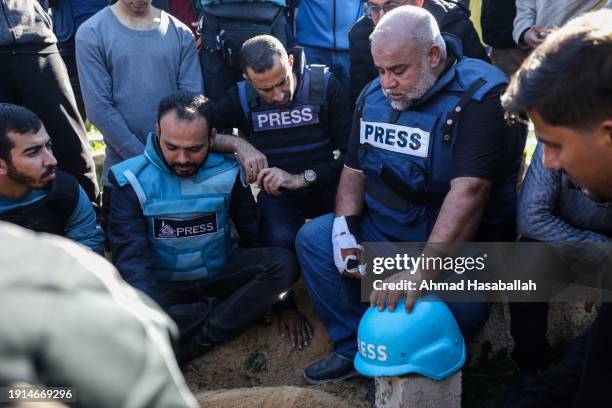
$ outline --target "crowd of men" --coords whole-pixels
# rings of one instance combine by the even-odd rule
[[[106,363],[150,366],[133,375],[169,383],[156,398],[144,391],[136,397],[146,406],[193,405],[175,364],[186,364],[277,312],[282,333],[297,348],[307,347],[313,335],[311,323],[299,312],[291,287],[302,276],[319,318],[333,343],[333,354],[303,369],[308,384],[353,379],[357,325],[369,305],[361,301],[363,242],[421,242],[422,243],[523,241],[608,242],[612,236],[612,11],[593,11],[605,7],[609,1],[482,1],[483,38],[490,47],[484,48],[463,0],[0,0],[0,219],[36,232],[57,234],[90,248],[91,252],[53,240],[48,249],[38,238],[4,226],[2,261],[14,276],[0,280],[4,298],[14,302],[3,311],[19,315],[31,299],[35,305],[55,304],[36,300],[83,290],[83,309],[109,314],[99,340],[83,350],[84,361],[92,361],[97,351],[112,353],[131,341],[140,341],[144,350]],[[548,303],[511,303],[513,356],[520,368],[505,398],[507,406],[597,406],[606,385],[612,384],[612,325],[608,304],[560,365],[551,367],[550,346],[546,338]],[[69,364],[54,374],[48,365],[25,364],[32,352],[0,334],[0,383],[79,383]],[[447,302],[461,332],[467,341],[482,329],[489,315],[489,302]],[[88,141],[85,120],[100,130],[106,147],[100,189]],[[60,280],[35,273],[20,245],[41,246],[42,253],[56,250],[46,274],[58,274]],[[95,333],[90,316],[57,319],[71,328],[46,334],[59,344],[82,323],[84,333]],[[523,120],[528,114],[540,142],[523,182],[523,154],[528,129]],[[398,294],[382,290],[371,293],[371,306],[394,308]],[[109,304],[87,304],[88,296],[105,295]],[[103,396],[93,390],[84,396],[94,407]],[[409,292],[406,307],[408,314],[420,293]],[[102,257],[106,252],[122,278],[117,277]],[[69,272],[56,266],[74,264],[74,287]],[[4,293],[15,289],[27,295],[6,297]]]

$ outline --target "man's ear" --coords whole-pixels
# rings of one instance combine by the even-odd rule
[[[155,124],[155,131],[157,134],[158,136],[160,133],[160,129],[159,122]]]
[[[424,0],[416,0],[415,3],[415,5],[422,8],[424,3]]]
[[[612,147],[612,119],[605,119],[599,126],[599,128],[604,138],[604,142],[608,147]]]
[[[288,63],[291,68],[293,67],[294,59],[293,55],[292,54],[288,54]]]
[[[215,140],[216,140],[217,132],[216,128],[212,128],[210,132],[209,139],[209,145],[210,147],[214,146]]]
[[[4,176],[7,175],[8,171],[8,164],[6,160],[2,159],[0,159],[0,176]]]
[[[439,66],[441,61],[441,51],[438,45],[432,45],[429,50],[428,53],[428,59],[431,69],[435,68]]]

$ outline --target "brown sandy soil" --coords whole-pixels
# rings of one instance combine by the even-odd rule
[[[202,407],[230,408],[246,406],[241,404],[251,401],[248,407],[323,407],[351,407],[364,408],[372,406],[365,399],[369,379],[359,378],[348,382],[315,386],[308,385],[303,378],[303,371],[306,366],[330,354],[331,344],[322,324],[317,320],[304,288],[300,282],[296,291],[298,303],[313,325],[314,337],[311,344],[303,350],[293,349],[280,335],[275,321],[273,325],[265,327],[255,325],[237,338],[216,348],[193,362],[183,370],[189,386],[200,402]],[[344,405],[338,405],[340,400]]]

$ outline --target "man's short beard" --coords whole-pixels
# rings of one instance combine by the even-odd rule
[[[12,163],[9,162],[7,168],[7,177],[13,181],[17,183],[25,186],[30,187],[36,184],[36,180],[35,179],[20,172],[14,167]]]
[[[393,92],[383,89],[383,93],[388,99],[393,109],[401,111],[405,111],[409,109],[415,101],[422,97],[433,86],[437,80],[436,76],[430,68],[424,68],[421,77],[415,85],[411,92],[399,92],[397,91]],[[390,94],[399,94],[403,95],[407,98],[399,102],[390,99]]]

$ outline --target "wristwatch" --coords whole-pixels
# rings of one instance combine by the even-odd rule
[[[310,184],[315,184],[317,179],[317,175],[315,171],[310,169],[309,170],[305,170],[304,174],[304,178],[310,186]]]

